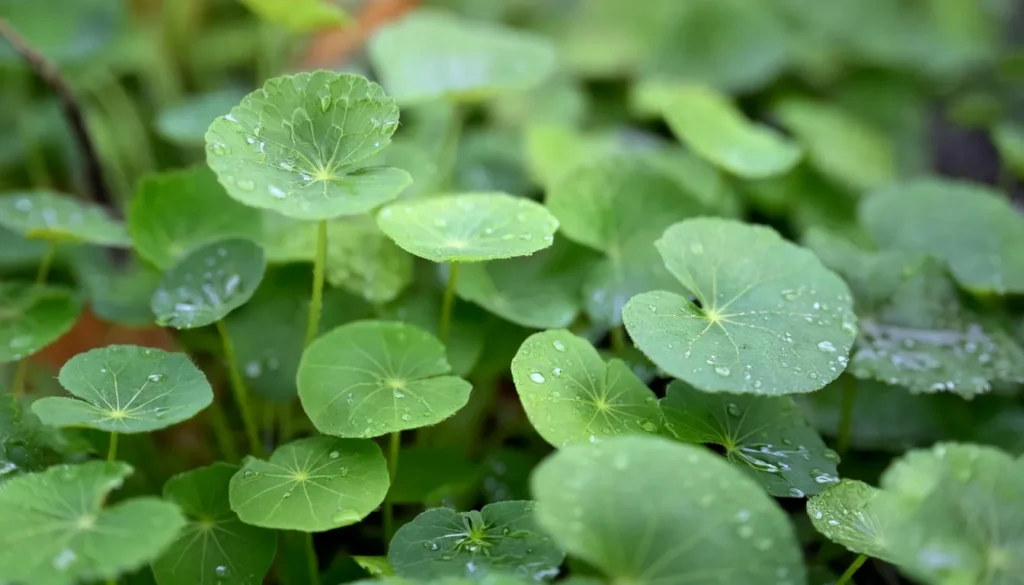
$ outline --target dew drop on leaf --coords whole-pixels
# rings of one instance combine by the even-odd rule
[[[545,382],[545,377],[538,372],[532,372],[529,376],[532,381],[539,384]]]

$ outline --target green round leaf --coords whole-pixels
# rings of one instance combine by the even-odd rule
[[[371,303],[378,304],[393,301],[413,279],[413,258],[383,234],[371,216],[338,218],[328,224],[326,279],[332,286],[341,287]]]
[[[530,422],[543,438],[556,447],[582,442],[597,442],[606,437],[625,434],[658,433],[661,418],[654,393],[618,358],[605,363],[589,342],[562,329],[533,334],[523,343],[512,362],[511,368],[515,385]]]
[[[168,269],[197,247],[224,239],[241,238],[257,241],[262,237],[261,214],[258,210],[242,205],[228,196],[207,166],[203,165],[144,178],[131,202],[128,214],[128,228],[137,251],[141,256],[161,269]]]
[[[999,151],[1003,164],[1012,172],[1019,177],[1024,177],[1024,126],[1011,122],[1001,122],[992,131],[992,139]]]
[[[992,292],[997,294],[1024,293],[1024,255],[1019,253],[1024,247],[1024,219],[1002,194],[978,185],[932,179],[922,179],[889,185],[876,191],[861,204],[859,215],[864,226],[881,246],[930,255],[944,261],[962,286],[976,292]]]
[[[732,174],[748,179],[758,179],[784,174],[798,163],[803,154],[799,147],[770,127],[750,122],[725,96],[706,88],[695,86],[679,86],[661,87],[655,86],[647,90],[657,95],[654,99],[673,133],[699,155]]]
[[[359,321],[335,329],[320,337],[305,350],[300,364],[297,379],[298,389],[303,408],[316,428],[324,434],[345,437],[372,437],[435,424],[449,417],[467,403],[472,386],[467,381],[452,375],[441,341],[425,331],[403,323],[380,321]]]
[[[128,345],[112,345],[75,355],[61,368],[58,379],[61,385],[76,398],[44,397],[33,403],[33,410],[44,423],[59,427],[82,426],[110,432],[127,433],[146,432],[167,427],[190,418],[210,404],[213,398],[212,389],[203,374],[185,354],[168,353],[162,350]]]
[[[81,308],[71,291],[61,287],[12,282],[0,282],[0,363],[18,360],[33,354],[54,342],[71,328],[78,318]]]
[[[450,195],[392,204],[379,212],[378,223],[386,235],[402,248],[415,255],[436,262],[474,262],[530,255],[552,245],[554,232],[558,229],[558,220],[543,206],[529,199],[496,192]]]
[[[238,466],[216,463],[173,476],[165,484],[163,490],[164,498],[178,505],[188,518],[188,524],[175,541],[152,565],[154,577],[159,585],[247,584],[261,581],[272,565],[276,551],[276,533],[242,523],[230,508],[228,485]]]
[[[738,583],[806,583],[801,551],[787,516],[756,482],[708,450],[654,437],[614,437],[595,445],[583,444],[569,446],[548,457],[535,470],[530,483],[537,502],[536,521],[567,552],[598,568],[610,581],[636,584],[697,582],[709,585],[734,585]]]
[[[48,191],[14,193],[0,198],[0,226],[4,227],[29,238],[49,240],[55,242],[85,243],[115,247],[130,248],[132,243],[124,224],[111,218],[105,210],[97,205]]]
[[[229,110],[243,98],[245,93],[237,89],[224,89],[215,91],[193,95],[176,105],[160,112],[156,120],[156,128],[163,136],[172,142],[185,147],[202,146],[209,126],[216,117]]]
[[[60,437],[53,430],[43,426],[37,417],[30,411],[24,409],[18,397],[0,390],[0,482],[19,474],[40,471],[61,460],[56,450]]]
[[[384,501],[389,485],[387,466],[379,447],[370,440],[342,439],[321,436],[294,441],[278,448],[267,461],[249,458],[230,481],[230,507],[245,524],[277,529],[318,532],[358,523]]]
[[[853,552],[893,562],[890,525],[896,522],[899,515],[895,502],[890,494],[859,481],[845,480],[809,500],[807,504],[807,512],[816,530],[833,542],[840,544]]]
[[[534,503],[526,501],[507,501],[486,505],[480,511],[458,512],[449,508],[429,509],[398,530],[389,544],[388,559],[396,575],[412,579],[425,580],[456,577],[476,579],[493,572],[526,577],[538,582],[556,576],[565,555],[551,540],[536,527],[533,516]]]
[[[88,299],[92,312],[103,320],[135,328],[144,328],[153,325],[153,314],[150,307],[150,301],[163,276],[162,272],[136,256],[128,259],[112,256],[107,250],[94,246],[78,246],[70,250],[68,261],[77,282]]]
[[[467,303],[456,303],[453,311],[448,340],[445,345],[447,358],[455,375],[465,377],[469,375],[480,358],[484,347],[485,327],[488,323],[487,316],[474,306]],[[406,322],[434,335],[439,335],[439,318],[442,302],[442,291],[411,291],[394,302],[384,307],[379,317],[383,319]]]
[[[279,25],[294,33],[309,33],[341,26],[349,23],[349,17],[340,7],[330,0],[293,0],[286,4],[273,0],[241,0],[244,4],[264,21]]]
[[[111,491],[121,487],[125,477],[133,472],[126,463],[94,461],[78,465],[63,465],[52,467],[43,472],[13,478],[4,483],[0,495],[0,577],[6,582],[39,585],[73,585],[77,583],[110,580],[142,566],[159,555],[177,536],[185,522],[177,506],[151,497],[135,498],[104,508],[103,504]]]
[[[700,218],[673,224],[656,243],[668,269],[696,299],[696,304],[677,294],[658,290],[633,297],[623,309],[624,323],[637,346],[661,369],[703,391],[763,394],[773,395],[815,391],[841,374],[857,330],[849,290],[844,282],[808,251],[782,239],[773,229],[727,220]]]
[[[194,250],[167,272],[151,299],[151,307],[159,325],[181,329],[187,329],[205,326],[217,322],[249,300],[261,282],[266,265],[262,248],[248,240],[233,239],[215,242]]]
[[[465,20],[441,11],[419,10],[378,31],[368,44],[370,58],[384,85],[398,102],[411,104],[443,99],[461,102],[478,102],[500,95],[529,89],[539,84],[554,71],[556,57],[554,48],[548,40],[532,34],[486,22]]]
[[[363,166],[364,161],[387,146],[398,124],[398,108],[379,86],[357,75],[319,71],[271,79],[259,90],[248,95],[230,113],[214,120],[206,136],[207,161],[230,196],[249,206],[270,209],[290,217],[307,220],[322,220],[344,215],[362,214],[396,197],[412,181],[407,172],[395,168]]]
[[[715,394],[698,391],[679,381],[673,381],[660,405],[667,427],[680,441],[724,446],[729,461],[751,472],[771,495],[779,497],[802,497],[816,494],[839,481],[836,469],[839,459],[835,452],[827,448],[819,435],[808,423],[792,398]]]

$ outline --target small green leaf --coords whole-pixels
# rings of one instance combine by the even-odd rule
[[[78,246],[68,251],[69,264],[80,287],[87,298],[92,312],[103,320],[135,328],[150,327],[153,322],[153,314],[150,305],[150,301],[163,276],[162,272],[140,258],[134,257],[127,259],[109,254],[107,250],[94,246]]]
[[[583,444],[569,446],[548,457],[534,471],[531,483],[537,503],[536,522],[569,553],[597,567],[611,582],[636,584],[700,582],[707,585],[778,582],[806,583],[802,554],[787,516],[753,479],[707,450],[654,437],[627,436],[611,438],[595,445]]]
[[[397,576],[419,580],[430,580],[457,577],[464,577],[475,580],[491,573],[509,574],[541,581],[555,577],[565,555],[551,540],[536,527],[533,516],[534,503],[526,501],[507,501],[486,505],[480,511],[458,512],[449,508],[429,509],[398,530],[389,544],[388,559]]]
[[[208,126],[222,113],[229,110],[245,96],[245,92],[235,89],[223,89],[192,95],[181,102],[160,112],[156,120],[156,128],[163,136],[172,142],[184,147],[203,146]]]
[[[384,578],[395,575],[386,556],[353,556],[352,559],[357,565],[368,573],[373,577]]]
[[[111,218],[104,209],[94,204],[77,200],[71,197],[48,191],[13,193],[0,198],[0,225],[28,238],[61,242],[84,243],[123,248],[130,248],[132,243],[124,224]]]
[[[422,504],[426,502],[440,503],[445,498],[453,497],[471,490],[479,481],[482,471],[478,465],[469,461],[459,449],[418,445],[401,450],[399,458],[400,465],[388,494],[389,500],[396,504]]]
[[[413,258],[383,234],[371,216],[363,216],[339,218],[331,221],[328,227],[326,273],[327,281],[333,286],[341,287],[373,304],[385,303],[394,300],[413,279]]]
[[[128,345],[110,345],[73,356],[60,370],[59,383],[76,398],[54,397],[41,398],[33,404],[33,410],[44,423],[58,427],[79,426],[120,433],[140,433],[167,427],[190,418],[210,404],[213,398],[211,386],[202,373],[185,354],[168,353],[162,350]]]
[[[266,266],[262,248],[248,240],[233,239],[215,242],[194,250],[167,272],[153,296],[151,306],[159,325],[181,329],[187,329],[205,326],[217,322],[249,300],[261,282]]]
[[[128,214],[128,228],[138,254],[165,271],[196,248],[222,239],[239,238],[259,241],[262,235],[260,211],[236,202],[228,196],[207,166],[203,165],[179,171],[172,171],[145,178],[140,183],[138,191],[131,202]]]
[[[728,395],[701,392],[677,380],[670,383],[666,396],[660,403],[666,427],[683,442],[721,445],[729,461],[749,471],[771,495],[778,497],[802,497],[816,494],[839,481],[837,472],[838,456],[826,446],[819,435],[807,422],[791,397]]]
[[[807,512],[816,530],[833,542],[840,544],[855,553],[863,554],[891,562],[895,562],[891,553],[893,546],[891,525],[897,522],[900,514],[897,503],[890,494],[859,481],[845,480],[808,500]]]
[[[750,122],[725,96],[707,88],[696,86],[681,86],[659,87],[655,86],[645,90],[657,95],[654,100],[673,133],[699,155],[732,174],[748,179],[757,179],[784,174],[793,168],[804,154],[799,147],[770,127]]]
[[[823,174],[852,191],[857,193],[883,185],[893,180],[896,173],[896,157],[895,146],[885,134],[843,109],[828,104],[800,98],[790,98],[776,105],[775,114],[806,148],[808,160]]]
[[[14,361],[33,354],[54,342],[71,328],[78,318],[81,308],[71,291],[62,287],[13,282],[1,282],[0,287],[0,363]]]
[[[394,203],[378,213],[378,223],[386,235],[402,248],[415,255],[436,262],[474,262],[530,255],[553,244],[553,236],[559,225],[558,220],[543,206],[531,200],[502,193],[469,193]]]
[[[459,102],[477,102],[501,95],[526,90],[538,85],[554,71],[556,57],[554,47],[543,37],[491,23],[466,20],[441,11],[418,10],[379,30],[369,42],[370,58],[384,85],[399,102],[407,105],[441,99]],[[429,37],[430,43],[422,42]]]
[[[840,376],[857,330],[848,286],[808,251],[782,239],[773,229],[728,220],[700,218],[676,223],[655,243],[669,270],[696,299],[695,303],[677,294],[658,290],[633,297],[623,309],[623,320],[636,345],[661,369],[703,391],[773,395],[815,391]]]
[[[217,463],[173,476],[164,484],[164,498],[178,505],[190,521],[177,539],[151,566],[158,585],[246,584],[261,581],[272,565],[276,551],[276,533],[249,525],[240,521],[230,507],[228,485],[238,466]]]
[[[150,497],[135,498],[104,508],[104,503],[111,491],[121,487],[125,477],[132,473],[132,468],[123,462],[97,462],[74,465],[63,465],[52,467],[43,472],[13,478],[4,483],[0,495],[0,577],[6,582],[39,585],[72,585],[76,583],[114,580],[120,575],[137,569],[156,557],[174,541],[185,522],[176,505]]]
[[[285,5],[275,0],[241,0],[247,7],[264,21],[279,25],[295,33],[310,33],[326,29],[339,27],[350,23],[350,18],[341,7],[337,6],[334,0],[293,0]]]
[[[1024,128],[1019,124],[1005,122],[997,125],[992,132],[992,138],[999,151],[1002,163],[1007,170],[1024,179]]]
[[[320,532],[360,522],[383,501],[389,486],[387,466],[379,447],[370,440],[342,439],[322,436],[297,440],[279,447],[267,461],[250,457],[230,481],[230,507],[245,524],[275,529]]]
[[[297,382],[302,405],[313,424],[321,433],[344,437],[373,437],[438,423],[455,413],[468,402],[471,385],[463,379],[450,375],[451,369],[445,357],[445,348],[435,337],[415,327],[403,323],[380,321],[361,321],[339,327],[320,337],[305,350],[299,368]]]
[[[590,343],[562,329],[534,334],[525,341],[512,361],[511,369],[516,388],[530,422],[543,438],[556,447],[582,442],[597,442],[606,437],[625,434],[658,433],[661,418],[654,393],[620,360],[615,359],[605,363]]]
[[[999,193],[979,185],[935,179],[919,179],[890,185],[877,190],[861,204],[859,211],[860,219],[867,230],[882,247],[931,255],[945,262],[959,283],[971,291],[1003,294],[1024,292],[1024,256],[1018,252],[1024,248],[1024,217]]]
[[[259,90],[248,95],[230,113],[214,120],[206,136],[207,161],[230,196],[249,206],[274,210],[286,216],[307,220],[322,220],[344,215],[360,215],[394,198],[412,181],[407,172],[395,168],[365,166],[365,161],[386,147],[398,124],[398,108],[379,86],[357,75],[319,71],[271,79]]]
[[[38,418],[30,411],[24,409],[18,398],[0,389],[0,482],[19,474],[40,471],[50,465],[60,461],[60,456],[55,449],[58,435],[42,425]]]

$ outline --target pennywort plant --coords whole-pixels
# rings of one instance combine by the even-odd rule
[[[23,125],[0,155],[0,365],[0,585],[424,584],[793,585],[864,582],[998,585],[1015,581],[1024,569],[1024,467],[1019,429],[1024,418],[1024,215],[1020,212],[1021,132],[1016,60],[984,29],[1009,17],[994,6],[891,2],[581,1],[568,14],[558,3],[427,2],[381,25],[374,5],[358,18],[331,2],[246,0],[236,7],[193,0],[163,4],[159,43],[113,66],[91,46],[119,21],[109,6],[84,2],[67,16],[0,5],[0,32],[16,50],[0,54],[0,77],[12,66],[11,102],[37,99],[27,75],[35,72],[62,101],[87,170],[81,189],[47,143]],[[948,105],[949,117],[990,133],[1004,171],[998,181],[966,180],[929,163],[922,111]],[[343,26],[367,26],[365,54],[334,70],[314,65]],[[239,48],[220,29],[240,18],[249,43]],[[259,88],[222,80],[256,70]],[[129,25],[138,44],[144,19]]]

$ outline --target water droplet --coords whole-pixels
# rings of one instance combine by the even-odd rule
[[[256,378],[260,376],[262,372],[262,367],[259,362],[254,360],[249,362],[244,366],[245,374],[248,378]]]
[[[728,414],[734,417],[738,417],[742,414],[739,408],[735,403],[729,403],[727,406],[727,410]]]
[[[230,571],[226,565],[220,565],[215,568],[214,572],[216,577],[221,578],[229,578],[231,575]]]
[[[162,381],[165,377],[165,375],[163,374],[156,373],[148,375],[148,380],[151,382],[158,382]]]
[[[333,451],[329,453],[329,458],[334,459],[338,459],[340,455],[341,454],[337,451]]]
[[[353,524],[360,521],[362,518],[360,514],[353,510],[342,508],[340,508],[332,515],[331,519],[333,523],[341,525]]]
[[[817,346],[821,351],[830,353],[834,353],[836,350],[835,346],[829,341],[822,341],[817,344]]]
[[[400,418],[404,421],[410,421],[411,419],[412,418],[410,414],[406,413],[404,414],[402,414]]]
[[[539,384],[545,382],[544,376],[538,372],[534,372],[529,375],[529,377],[532,381]]]
[[[282,499],[287,499],[291,497],[292,495],[292,493],[290,492],[286,492],[282,495]]]
[[[76,553],[72,550],[68,548],[63,548],[53,559],[52,563],[55,569],[62,572],[66,571],[78,558]]]
[[[701,255],[704,253],[704,249],[702,243],[698,242],[692,242],[689,247],[691,253],[695,255]]]
[[[723,365],[719,365],[714,367],[715,373],[723,377],[727,377],[731,375],[731,371],[729,367]]]
[[[556,376],[560,376],[562,372],[562,369],[557,367],[552,370],[552,374]]]
[[[166,407],[156,407],[153,412],[154,416],[159,419],[166,415],[170,409]]]
[[[286,196],[286,192],[278,186],[274,185],[268,185],[268,192],[272,197],[280,199],[284,199]]]
[[[251,180],[245,179],[241,179],[237,181],[236,185],[240,190],[247,191],[251,191],[255,189],[255,182]]]
[[[797,488],[793,487],[788,490],[789,495],[796,498],[802,498],[806,495],[803,491]]]
[[[557,351],[564,352],[566,349],[564,345],[561,341],[557,340],[553,341],[553,346]]]

